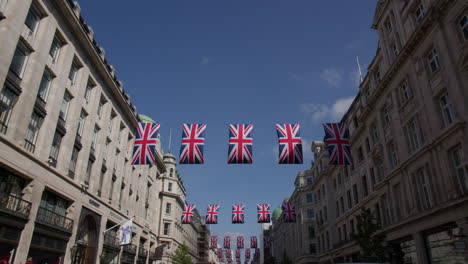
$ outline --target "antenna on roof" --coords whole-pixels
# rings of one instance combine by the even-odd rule
[[[171,128],[170,129],[169,142],[168,151],[170,154],[171,150],[171,136],[172,132],[171,134]]]
[[[363,78],[360,64],[358,56],[356,56],[357,64],[359,72],[359,79],[360,77],[359,81],[360,79],[359,85],[363,82]]]

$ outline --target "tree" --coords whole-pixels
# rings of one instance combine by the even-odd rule
[[[283,253],[283,260],[282,258],[281,264],[291,264],[293,263],[289,258],[285,250]]]
[[[172,257],[172,261],[176,264],[192,264],[192,260],[188,252],[188,247],[184,244],[179,245],[179,246]]]
[[[370,209],[362,208],[360,215],[357,216],[357,232],[352,234],[351,233],[351,238],[360,246],[361,250],[360,255],[361,261],[366,262],[385,262],[385,248],[383,244],[385,238],[385,234],[376,234],[381,228],[380,224],[377,220],[373,215]]]

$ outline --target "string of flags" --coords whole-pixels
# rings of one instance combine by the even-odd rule
[[[252,134],[253,128],[253,124],[229,124],[229,131],[227,164],[253,164],[253,139]],[[278,147],[279,151],[278,164],[303,164],[303,159],[302,140],[300,134],[300,124],[276,124],[275,126],[278,138]],[[204,152],[206,124],[183,124],[182,129],[182,136],[179,160],[179,164],[205,164]],[[139,123],[137,129],[131,165],[141,165],[154,164],[156,161],[155,154],[160,125],[156,123]],[[344,123],[327,123],[323,125],[325,132],[325,138],[330,156],[330,164],[350,165],[352,161],[349,142],[349,133]]]
[[[254,264],[260,256],[260,249],[259,249],[256,236],[250,236],[250,247],[244,247],[244,236],[237,236],[237,249],[235,249],[235,258],[237,263],[240,263],[241,256],[244,249],[245,253],[245,262],[251,260],[251,249],[254,253],[252,260]],[[230,263],[234,262],[233,257],[231,246],[231,236],[224,236],[223,243],[223,247],[218,247],[218,236],[211,236],[210,243],[210,248],[214,249],[220,261],[224,261]],[[271,238],[268,236],[263,236],[263,248],[266,249],[271,248]]]
[[[282,218],[285,223],[296,223],[296,210],[294,205],[288,202],[284,202],[282,205]],[[271,223],[271,215],[270,204],[257,204],[257,223]],[[232,205],[232,224],[245,224],[245,205],[241,204]],[[218,224],[218,220],[220,205],[216,204],[209,204],[207,208],[205,219],[206,224]],[[182,224],[191,224],[193,221],[193,217],[195,214],[194,209],[195,211],[196,205],[194,204],[185,204],[182,212],[181,221]]]

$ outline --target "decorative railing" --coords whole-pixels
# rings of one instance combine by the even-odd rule
[[[22,199],[11,194],[1,193],[0,196],[0,210],[6,211],[12,213],[18,214],[22,216],[27,218],[29,216],[31,208],[31,203]]]
[[[32,153],[34,153],[35,149],[35,144],[26,139],[25,138],[24,148],[28,151]]]
[[[39,207],[38,213],[37,216],[37,221],[43,223],[54,226],[58,228],[62,229],[68,232],[72,232],[73,222],[75,222],[71,219],[52,211],[42,207]]]
[[[110,233],[106,233],[104,236],[104,244],[116,247],[119,247],[119,240],[114,234]]]

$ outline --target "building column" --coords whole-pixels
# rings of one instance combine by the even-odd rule
[[[103,253],[104,237],[107,224],[108,217],[104,215],[101,216],[101,221],[99,230],[98,239],[99,243],[97,246],[97,252],[96,250],[97,258],[97,263],[99,264],[100,262],[101,256]]]
[[[420,264],[428,264],[430,263],[427,256],[426,251],[425,243],[423,234],[421,233],[423,232],[419,232],[412,235],[415,242],[417,256],[418,262]]]
[[[67,209],[67,217],[68,217],[74,220],[73,224],[72,233],[68,241],[63,263],[66,264],[71,264],[72,254],[71,250],[74,245],[75,245],[76,241],[76,235],[78,232],[80,222],[80,218],[82,207],[82,203],[77,200],[75,200],[71,206]]]
[[[25,189],[25,200],[31,201],[31,209],[29,217],[30,221],[25,225],[20,237],[19,243],[17,247],[14,262],[19,264],[26,263],[35,225],[35,221],[40,203],[42,195],[45,185],[41,183],[34,179]]]

